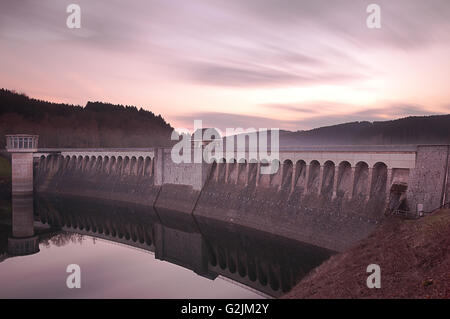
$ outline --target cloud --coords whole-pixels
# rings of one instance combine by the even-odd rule
[[[298,72],[262,66],[256,67],[250,64],[242,67],[238,67],[226,64],[214,63],[188,63],[188,69],[187,73],[190,78],[201,83],[211,85],[234,86],[265,86],[269,85],[273,86],[280,85],[306,85],[334,83],[339,83],[350,80],[362,79],[364,75],[358,74],[353,74],[350,72],[342,74],[322,72],[318,73],[306,72]]]

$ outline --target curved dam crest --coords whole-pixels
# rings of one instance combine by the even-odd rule
[[[189,214],[199,219],[203,217],[236,224],[283,236],[333,251],[342,251],[369,234],[385,217],[385,210],[400,207],[394,185],[404,185],[401,208],[415,213],[419,210],[432,211],[450,198],[449,159],[449,145],[429,146],[377,147],[336,147],[308,148],[284,151],[280,151],[280,169],[273,175],[260,174],[261,166],[266,165],[248,157],[239,163],[228,154],[225,162],[175,164],[171,159],[170,148],[144,149],[42,149],[34,154],[34,189],[38,192],[118,200],[154,207],[163,219],[165,212],[177,211],[181,214]]]

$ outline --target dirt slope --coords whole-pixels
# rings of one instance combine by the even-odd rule
[[[336,255],[314,270],[297,285],[285,298],[450,298],[450,210],[442,210],[418,220],[406,220],[390,217],[373,232],[371,236],[347,251]],[[381,268],[381,289],[368,289],[366,283],[367,277],[371,274],[366,272],[368,264],[378,264]]]

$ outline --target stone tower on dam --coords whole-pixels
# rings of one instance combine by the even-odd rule
[[[7,135],[7,151],[11,153],[12,165],[12,234],[8,239],[8,253],[12,255],[26,255],[36,253],[39,251],[38,237],[34,234],[33,196],[33,153],[37,151],[38,141],[38,136],[21,134],[19,135]]]

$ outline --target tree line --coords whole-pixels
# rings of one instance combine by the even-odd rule
[[[4,148],[6,143],[4,134],[39,134],[39,147],[46,148],[60,148],[121,147],[143,147],[166,146],[171,144],[170,137],[173,128],[159,115],[155,115],[153,112],[132,106],[115,105],[101,102],[89,102],[84,106],[49,102],[30,98],[24,94],[20,94],[6,89],[0,89],[0,148]]]

